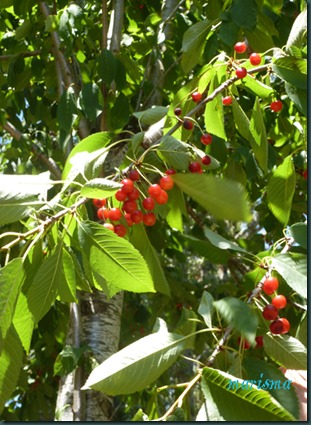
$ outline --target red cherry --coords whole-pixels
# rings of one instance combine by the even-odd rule
[[[274,277],[269,277],[264,281],[262,289],[268,295],[272,295],[278,288],[279,284],[278,279]]]
[[[222,100],[223,105],[228,106],[232,104],[232,97],[230,96],[225,96]]]
[[[197,103],[198,102],[201,100],[202,96],[202,94],[198,92],[193,92],[191,96],[192,96],[192,100]]]
[[[134,223],[133,222],[131,218],[131,214],[129,213],[125,213],[124,216],[126,220],[129,227],[133,226]]]
[[[123,237],[126,235],[127,231],[126,227],[122,224],[116,224],[114,227],[114,231],[118,236]]]
[[[131,192],[127,195],[127,199],[132,200],[137,200],[139,198],[140,194],[139,190],[138,189],[134,187],[133,191]]]
[[[119,201],[124,201],[127,197],[126,191],[125,193],[122,189],[119,189],[115,194],[115,198]]]
[[[185,119],[183,122],[183,127],[187,130],[192,130],[194,126],[194,125],[193,121],[189,120],[190,119]]]
[[[251,346],[247,340],[243,339],[241,339],[241,336],[240,338],[239,336],[238,341],[239,346],[242,340],[242,347],[243,346],[245,350],[249,349]]]
[[[287,303],[286,297],[282,295],[276,295],[272,300],[272,304],[278,309],[282,309],[286,307]]]
[[[289,332],[290,328],[290,322],[285,318],[281,318],[278,320],[281,320],[283,324],[283,326],[284,328],[282,333],[284,334],[288,332]]]
[[[121,219],[122,215],[122,213],[120,209],[118,208],[110,208],[112,209],[108,210],[108,218],[113,221],[117,221]]]
[[[258,65],[261,63],[261,56],[257,53],[252,53],[249,58],[250,62],[253,66]]]
[[[128,176],[130,180],[134,181],[138,181],[140,179],[140,175],[138,171],[136,169],[132,169],[131,171],[130,169],[129,175],[130,176]]]
[[[200,141],[201,139],[201,141],[204,145],[208,145],[212,143],[212,138],[213,138],[211,134],[205,133],[206,134],[202,134]]]
[[[131,215],[131,219],[133,223],[137,224],[143,221],[143,216],[144,216],[142,212],[143,211],[141,211],[137,209],[138,210],[133,211]]]
[[[103,207],[101,208],[99,208],[97,212],[97,216],[100,220],[104,220],[109,218],[109,210],[107,208]]]
[[[153,210],[155,206],[155,201],[152,197],[149,197],[145,198],[142,202],[142,206],[143,204],[144,209],[149,210]]]
[[[188,168],[191,173],[202,173],[202,168],[200,163],[195,161],[194,161],[189,164]]]
[[[161,190],[161,191],[159,195],[155,198],[155,201],[159,204],[166,204],[168,201],[168,195],[166,191],[162,189]]]
[[[246,78],[247,73],[247,69],[243,67],[239,67],[241,68],[237,68],[235,74],[236,72],[236,76],[240,79],[244,78],[245,76]]]
[[[280,112],[282,110],[283,106],[282,101],[278,100],[271,102],[270,105],[270,109],[274,112]]]
[[[237,53],[241,53],[240,54],[245,52],[247,47],[245,43],[243,42],[237,42],[234,47],[234,49]]]
[[[177,106],[174,110],[174,114],[177,116],[180,116],[182,113],[182,109],[178,107]]]
[[[307,169],[303,171],[302,175],[305,180],[309,179],[308,178],[308,170]]]
[[[173,169],[167,169],[165,172],[165,174],[170,175],[176,174],[176,171]]]
[[[103,226],[104,227],[110,230],[114,231],[114,225],[110,223],[104,223]]]
[[[281,318],[274,321],[270,324],[270,331],[274,334],[283,334],[287,333],[290,329],[290,324],[288,320],[284,318]]]
[[[160,195],[160,194],[162,190],[161,186],[158,184],[151,184],[153,185],[149,186],[148,191],[149,195],[154,198],[155,198]]]
[[[270,304],[265,307],[262,314],[265,319],[268,320],[275,320],[278,316],[278,310],[274,305]]]
[[[171,190],[174,186],[174,182],[172,178],[168,175],[163,177],[162,177],[159,182],[160,185],[163,190]]]
[[[257,343],[255,348],[263,347],[263,335],[259,335],[261,336],[257,336],[255,339],[256,343]]]
[[[135,200],[126,200],[123,205],[122,209],[127,213],[131,213],[137,209],[137,204]]]
[[[102,207],[106,205],[107,201],[106,199],[93,199],[93,205],[97,208],[98,208]]]
[[[125,193],[129,194],[128,193],[132,192],[134,188],[134,184],[132,180],[128,178],[121,180],[122,188],[122,189]]]
[[[150,212],[144,214],[143,221],[146,226],[152,226],[154,225],[156,221],[156,217],[154,213]]]
[[[207,166],[211,163],[211,157],[207,155],[205,155],[205,156],[201,158],[202,163]]]

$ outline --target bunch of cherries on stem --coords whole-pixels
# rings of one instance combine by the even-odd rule
[[[127,228],[142,222],[147,226],[153,226],[156,222],[156,216],[153,210],[157,204],[162,205],[168,203],[168,195],[167,191],[171,190],[174,185],[174,181],[170,176],[176,172],[172,169],[166,170],[165,175],[160,178],[158,183],[149,185],[148,190],[148,196],[143,196],[135,184],[140,180],[140,174],[136,169],[132,169],[129,173],[127,178],[123,179],[121,182],[122,187],[115,193],[115,199],[121,203],[120,207],[115,207],[109,208],[107,204],[107,199],[93,199],[93,203],[97,211],[97,215],[98,219],[104,222],[103,226],[113,231],[122,238],[127,234]]]

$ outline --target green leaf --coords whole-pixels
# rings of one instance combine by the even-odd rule
[[[213,302],[214,307],[218,312],[222,318],[226,321],[228,325],[236,330],[244,338],[252,345],[255,343],[255,340],[258,323],[258,319],[257,316],[250,306],[244,302],[236,298],[232,297],[226,297],[224,298]]]
[[[75,119],[75,115],[77,112],[75,95],[73,87],[69,86],[67,90],[62,93],[57,109],[57,117],[60,128],[64,130],[67,134],[71,131],[73,123]]]
[[[27,354],[29,353],[30,349],[33,331],[34,325],[34,321],[33,316],[30,311],[28,307],[27,298],[21,291],[17,300],[15,309],[15,313],[13,319],[13,324],[21,342]]]
[[[85,183],[81,190],[81,195],[88,198],[95,199],[101,199],[112,196],[118,189],[123,186],[119,183],[109,179],[101,178],[95,178]]]
[[[257,22],[257,5],[255,0],[248,0],[246,7],[244,0],[232,0],[231,14],[232,18],[236,25],[250,30],[254,30]]]
[[[256,380],[259,389],[265,389],[284,407],[297,419],[299,419],[299,407],[297,395],[293,386],[287,387],[288,382],[286,383],[286,379],[283,373],[275,366],[261,359],[248,357],[243,357],[243,364],[244,378],[250,380]],[[266,381],[270,379],[270,383]],[[271,380],[274,381],[272,385]]]
[[[138,112],[133,113],[133,117],[134,115],[139,121],[142,125],[146,125],[149,126],[156,123],[166,116],[168,112],[168,107],[160,106],[155,106],[153,107],[148,109],[144,111]]]
[[[254,78],[250,75],[247,75],[243,80],[243,87],[250,91],[260,98],[269,98],[273,93],[273,88],[263,83],[256,78]],[[247,68],[246,64],[242,65]]]
[[[181,336],[177,334],[170,333],[163,331],[152,334],[138,340],[110,357],[100,365],[93,370],[82,389],[87,389],[91,388],[109,395],[130,394],[142,390],[152,383],[166,370],[175,362],[184,349],[187,338]]]
[[[130,103],[128,97],[122,92],[121,92],[116,99],[112,108],[111,109],[111,123],[114,129],[116,130],[121,129],[128,123],[130,116],[131,111],[130,110]]]
[[[66,302],[77,302],[76,289],[76,278],[75,265],[73,260],[71,256],[63,246],[62,251],[62,266],[63,280],[59,282],[58,291],[59,296],[61,301]]]
[[[3,225],[15,222],[22,219],[27,216],[33,211],[45,204],[47,197],[47,191],[52,187],[48,172],[37,175],[9,175],[4,174],[0,175],[0,225]]]
[[[61,248],[62,244],[59,244],[52,253],[52,254],[45,259],[39,268],[27,293],[28,306],[34,317],[36,324],[48,312],[57,297],[59,284],[60,286],[64,280],[62,264],[62,252]]]
[[[278,166],[270,178],[267,187],[267,194],[268,206],[274,215],[282,224],[287,225],[290,216],[293,196],[294,195],[296,179],[295,174],[295,169],[290,155],[284,159],[282,164]]]
[[[89,260],[91,268],[103,277],[107,282],[108,288],[110,284],[120,290],[127,290],[133,292],[155,292],[153,281],[146,263],[144,259],[138,251],[125,239],[121,238],[114,233],[97,223],[89,221],[79,222],[78,234],[81,248]]]
[[[158,155],[168,163],[172,167],[177,170],[182,170],[187,169],[190,159],[189,148],[187,144],[171,136],[164,136],[162,139],[157,151]]]
[[[191,251],[200,255],[209,260],[213,264],[226,264],[230,257],[230,253],[229,253],[224,250],[217,247],[208,240],[204,240],[196,238],[190,235],[185,235],[181,235],[183,242]]]
[[[288,83],[297,88],[303,90],[307,90],[307,59],[297,58],[292,56],[288,56],[272,60],[272,66],[273,72]]]
[[[255,103],[252,112],[250,123],[250,131],[256,144],[252,144],[255,156],[257,160],[259,165],[264,172],[268,172],[268,145],[265,125],[258,97],[256,97]]]
[[[213,245],[220,249],[225,250],[231,250],[240,252],[244,254],[248,252],[242,248],[234,242],[232,242],[226,239],[220,235],[216,233],[205,227],[204,228],[204,234],[209,240]]]
[[[168,203],[169,211],[165,217],[167,222],[171,228],[179,231],[183,233],[183,224],[182,213],[187,217],[187,212],[185,202],[182,191],[178,187],[174,186],[172,190],[169,191],[169,199]]]
[[[94,122],[98,115],[101,110],[100,99],[101,97],[101,93],[98,86],[94,83],[89,83],[84,85],[80,93],[81,106],[87,118]]]
[[[216,96],[211,102],[206,103],[204,115],[204,119],[205,127],[207,132],[215,135],[222,139],[227,140],[227,137],[225,131],[224,124],[224,120],[223,107],[222,100],[220,96]]]
[[[239,183],[204,174],[193,174],[187,173],[185,174],[176,174],[171,176],[180,189],[192,198],[218,219],[224,219],[236,221],[250,221],[250,211],[246,193],[244,189]]]
[[[304,248],[307,249],[307,234],[308,228],[307,223],[294,223],[288,230],[289,234],[295,241],[297,243]]]
[[[109,148],[106,147],[113,137],[113,133],[107,132],[100,132],[87,137],[77,144],[72,150],[66,161],[62,176],[62,179],[72,181],[80,174],[85,175],[87,168],[91,167],[98,158],[99,157],[106,152],[107,154]],[[90,176],[92,178],[98,176]]]
[[[212,328],[212,317],[214,309],[214,304],[213,306],[214,299],[212,295],[208,292],[204,291],[201,298],[200,304],[198,309],[198,313],[202,316],[208,328]]]
[[[65,345],[63,349],[58,355],[55,361],[54,366],[54,375],[62,376],[67,375],[73,371],[77,365],[81,356],[83,353],[83,349],[74,347],[69,345]]]
[[[301,47],[307,35],[307,8],[305,8],[297,17],[291,29],[286,45],[286,50],[290,49],[294,46]]]
[[[12,324],[7,333],[3,349],[0,355],[0,415],[4,408],[5,404],[9,399],[17,384],[23,359],[23,348],[21,342],[15,329]]]
[[[299,340],[288,335],[272,335],[270,332],[264,335],[264,349],[266,353],[273,361],[287,369],[302,370],[307,370],[307,349]]]
[[[204,47],[207,40],[208,36],[212,35],[213,26],[219,22],[219,18],[214,21],[205,20],[197,22],[189,27],[185,32],[183,37],[182,46],[181,51],[182,49],[183,55],[182,53],[181,63],[183,70],[187,73],[200,62],[201,57],[204,50]]]
[[[116,61],[115,57],[111,51],[107,49],[103,49],[101,53],[98,58],[98,74],[99,76],[105,84],[110,85],[113,80],[114,80],[116,73]]]
[[[232,105],[234,121],[237,129],[241,136],[249,142],[253,150],[256,160],[265,173],[267,169],[267,141],[262,140],[260,134],[258,133],[259,129],[262,125],[262,117],[256,118],[253,114],[252,121],[252,130],[251,132],[251,122],[235,98],[232,98]],[[257,139],[257,143],[253,136],[252,132],[253,131]],[[260,109],[259,106],[258,104],[258,109]]]
[[[308,110],[308,91],[297,88],[288,83],[285,83],[285,89],[288,96],[294,103],[298,109],[299,110],[306,116],[307,116]]]
[[[11,325],[15,310],[15,308],[24,278],[23,262],[21,258],[15,258],[0,269],[0,352],[1,350],[1,343],[5,338],[7,332]]]
[[[218,413],[226,421],[238,421],[236,422],[248,421],[253,422],[255,417],[259,421],[292,421],[296,419],[285,409],[265,390],[259,390],[252,384],[246,385],[247,383],[223,371],[217,370],[206,367],[203,370],[203,376],[202,388],[206,398],[211,395],[213,401],[218,409]],[[206,384],[210,391],[206,393],[205,388]]]
[[[290,287],[300,295],[305,298],[307,298],[307,258],[305,255],[297,255],[289,253],[284,254],[279,254],[271,258],[272,264],[277,271],[284,279]]]
[[[170,288],[166,278],[165,274],[161,265],[160,259],[156,251],[152,245],[145,230],[144,225],[140,224],[133,226],[130,238],[130,241],[133,245],[141,254],[144,258],[147,264],[154,283],[155,290],[170,296]]]

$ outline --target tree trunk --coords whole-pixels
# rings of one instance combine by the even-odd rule
[[[117,294],[110,300],[101,292],[97,291],[93,293],[81,293],[78,309],[80,317],[78,323],[74,314],[75,309],[72,309],[72,316],[71,325],[68,333],[67,344],[77,345],[76,326],[79,326],[79,334],[83,336],[81,341],[92,349],[93,355],[97,362],[101,363],[117,351],[119,346],[121,315],[123,300],[123,291]],[[94,390],[81,391],[80,389],[85,382],[87,377],[79,367],[76,371],[61,379],[57,399],[55,420],[60,421],[109,421],[113,413],[113,405],[112,398]]]

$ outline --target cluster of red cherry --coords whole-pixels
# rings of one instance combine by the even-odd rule
[[[279,318],[279,310],[285,308],[287,304],[286,296],[280,294],[274,296],[271,301],[271,303],[264,308],[262,313],[263,317],[267,320],[272,321],[269,327],[271,332],[274,334],[286,334],[290,329],[290,322],[285,318]],[[264,293],[270,296],[273,295],[278,288],[279,282],[277,278],[271,276],[266,279],[263,283],[262,289]],[[238,339],[239,346],[242,343],[244,349],[248,349],[252,347],[247,340],[239,338]],[[260,335],[255,338],[256,344],[255,348],[263,347],[263,335]]]
[[[127,233],[127,228],[142,222],[147,226],[153,226],[156,222],[156,215],[152,212],[157,204],[162,205],[168,203],[168,195],[167,191],[173,188],[174,182],[170,175],[175,174],[175,170],[171,169],[166,170],[166,175],[160,178],[159,183],[149,185],[148,190],[148,196],[141,197],[141,192],[134,183],[140,181],[140,174],[136,169],[132,169],[129,173],[128,177],[121,181],[122,186],[115,194],[115,199],[121,203],[120,207],[113,207],[109,208],[107,204],[107,199],[93,199],[93,203],[97,210],[97,215],[98,219],[104,222],[103,226],[113,231],[121,237],[124,237]]]
[[[283,334],[287,333],[290,329],[290,325],[289,321],[285,318],[279,318],[279,310],[285,308],[287,303],[286,297],[280,294],[276,295],[272,298],[271,304],[267,305],[262,312],[263,316],[266,320],[273,321],[270,325],[270,331],[274,334]],[[273,295],[278,288],[279,282],[277,278],[271,276],[264,280],[262,289],[264,293],[270,296]]]
[[[281,100],[277,99],[270,103],[270,107],[271,111],[276,112],[280,112],[283,108],[283,104]],[[242,40],[234,45],[235,52],[240,54],[245,53],[247,46]],[[249,57],[250,63],[254,66],[261,64],[261,57],[259,54],[254,52]],[[238,67],[235,71],[235,75],[240,79],[247,77],[247,69],[243,67]],[[186,118],[182,121],[183,123],[183,127],[187,130],[192,130],[194,126],[194,121],[189,119],[190,118]],[[191,94],[192,99],[196,104],[202,100],[202,93],[196,91]],[[224,106],[228,106],[232,104],[232,95],[222,97],[222,102]],[[181,116],[182,112],[181,108],[177,108],[173,109],[176,116]],[[210,159],[207,154],[207,159],[202,158],[202,163],[205,165],[209,165]],[[196,166],[196,170],[200,170],[200,168]],[[189,171],[194,172],[203,172],[201,171]],[[203,162],[207,161],[208,163]],[[212,137],[211,135],[208,136]]]

